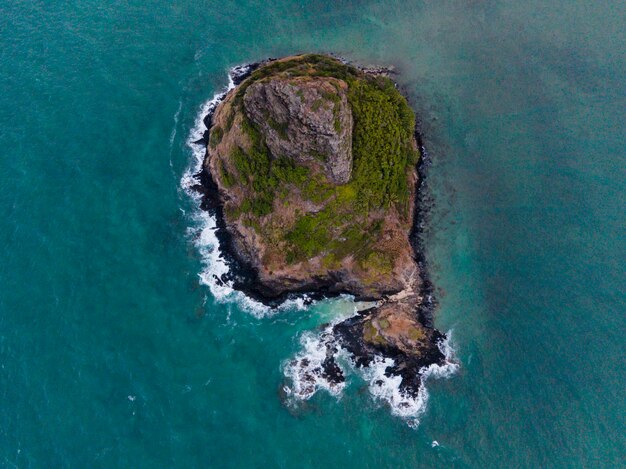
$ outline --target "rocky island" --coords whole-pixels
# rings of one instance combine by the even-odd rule
[[[412,235],[415,227],[420,151],[416,138],[414,113],[385,71],[357,68],[329,56],[309,54],[265,61],[241,76],[207,120],[206,155],[198,189],[204,193],[204,207],[217,215],[222,246],[232,267],[231,276],[235,287],[264,302],[273,305],[296,293],[329,296],[347,293],[359,300],[375,301],[375,305],[331,328],[336,341],[329,342],[326,360],[318,371],[331,381],[343,381],[343,374],[334,359],[337,345],[348,351],[357,366],[366,367],[377,357],[394,359],[386,373],[402,376],[401,391],[417,394],[423,368],[445,361],[438,344],[444,336],[430,325],[428,291]]]

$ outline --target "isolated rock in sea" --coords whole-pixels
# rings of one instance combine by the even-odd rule
[[[419,369],[444,359],[436,344],[444,336],[420,321],[418,311],[423,305],[424,283],[409,236],[413,227],[418,176],[416,168],[419,156],[414,130],[416,120],[409,106],[390,79],[380,72],[368,72],[323,55],[303,55],[265,62],[227,94],[212,116],[203,176],[206,194],[220,210],[223,241],[240,274],[235,284],[261,300],[273,301],[294,293],[309,292],[326,295],[349,293],[361,300],[377,300],[379,305],[334,327],[333,334],[363,367],[377,355],[395,359],[393,372],[401,376],[407,388],[419,388]],[[330,357],[324,368],[341,376]]]

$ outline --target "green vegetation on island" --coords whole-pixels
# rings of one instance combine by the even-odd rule
[[[352,256],[362,269],[373,275],[390,272],[394,264],[393,251],[382,248],[379,242],[387,212],[392,210],[407,227],[410,220],[410,176],[419,158],[413,137],[415,122],[414,114],[391,80],[384,76],[366,74],[356,68],[329,57],[312,54],[269,63],[256,70],[236,90],[224,128],[214,126],[208,143],[214,149],[239,116],[242,133],[247,137],[247,145],[232,146],[225,160],[229,164],[219,164],[220,179],[224,187],[240,186],[242,194],[236,203],[227,206],[226,215],[254,229],[267,243],[266,257],[278,256],[289,265],[319,256],[323,267],[330,270],[337,268],[346,256]],[[328,160],[328,155],[312,151],[313,164],[301,164],[292,158],[272,153],[268,147],[262,130],[244,111],[245,92],[254,84],[266,80],[289,80],[293,83],[304,83],[317,77],[333,78],[347,83],[347,100],[352,113],[352,170],[350,179],[344,184],[334,184],[318,167]],[[311,105],[311,112],[318,112],[323,106],[332,111],[334,131],[340,132],[340,90],[337,85],[335,92],[326,91]],[[317,207],[314,211],[296,207],[296,218],[290,222],[273,216],[278,207],[285,207],[294,202],[290,196],[295,191],[300,195],[300,205],[307,201]],[[266,122],[283,140],[287,138],[288,122],[278,122],[265,111]],[[299,89],[295,94],[304,100],[304,93]]]

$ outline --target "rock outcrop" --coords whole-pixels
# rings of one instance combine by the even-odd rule
[[[327,179],[337,184],[344,184],[349,181],[352,168],[352,113],[347,100],[347,86],[344,81],[329,77],[312,80],[304,76],[288,79],[274,79],[252,83],[248,88],[244,97],[245,112],[264,135],[266,144],[272,155],[289,157],[300,163],[318,160],[322,160]]]

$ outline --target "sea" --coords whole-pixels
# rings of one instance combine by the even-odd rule
[[[0,0],[0,468],[568,468],[623,467],[626,463],[626,302],[625,247],[626,4],[613,1],[551,0],[395,1],[121,0]],[[441,346],[447,357],[445,366],[424,370],[425,384],[419,396],[404,396],[382,360],[367,370],[355,368],[347,355],[339,359],[348,381],[338,387],[303,372],[303,362],[313,369],[322,360],[329,326],[354,314],[359,306],[350,296],[314,301],[297,297],[274,309],[264,306],[219,280],[229,269],[215,233],[215,217],[199,209],[199,196],[191,189],[204,152],[195,142],[205,131],[203,119],[248,63],[304,52],[332,53],[355,64],[394,67],[396,80],[417,114],[427,158],[419,233],[437,304],[433,323],[449,337]]]

